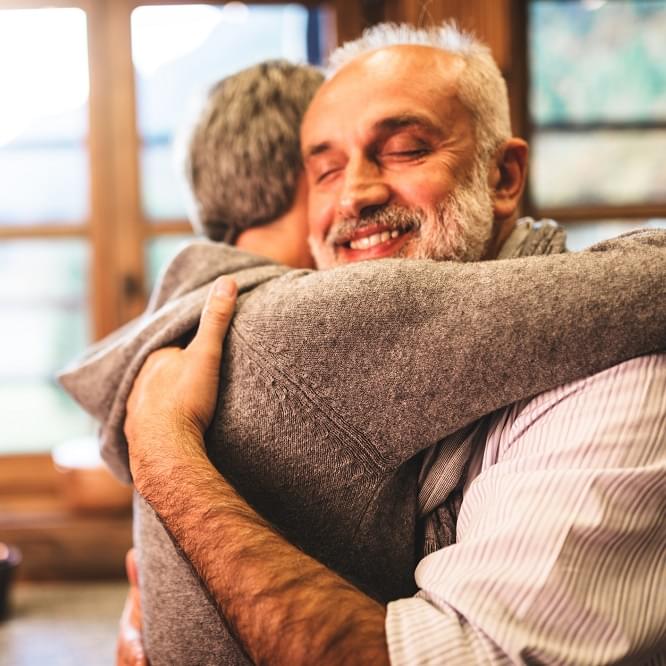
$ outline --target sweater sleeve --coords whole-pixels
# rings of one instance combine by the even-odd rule
[[[598,371],[631,357],[666,347],[666,232],[637,232],[598,245],[582,253],[464,264],[403,260],[365,262],[327,271],[289,274],[258,289],[246,301],[234,321],[236,333],[262,352],[287,380],[318,396],[318,401],[375,444],[387,465],[396,465],[482,415],[555,386]]]

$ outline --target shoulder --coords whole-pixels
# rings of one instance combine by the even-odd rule
[[[242,304],[237,316],[237,322],[242,324],[259,319],[264,323],[268,317],[287,322],[296,327],[316,321],[322,325],[333,329],[345,328],[353,321],[388,320],[404,312],[406,303],[423,300],[428,301],[429,295],[440,289],[443,282],[452,282],[452,276],[459,273],[461,266],[445,266],[426,261],[394,260],[381,260],[356,263],[333,269],[318,271],[294,270],[255,289]]]
[[[610,466],[640,465],[658,449],[666,446],[666,354],[660,353],[636,357],[584,378],[555,388],[531,399],[517,403],[496,419],[489,432],[483,466],[526,458],[537,459],[539,454],[546,455],[548,464],[560,464],[574,467],[595,465]]]
[[[219,276],[227,274],[237,274],[272,267],[279,273],[279,267],[266,258],[253,255],[223,243],[204,240],[195,240],[183,246],[179,252],[168,263],[159,275],[156,286],[151,295],[147,310],[152,313],[169,301],[182,297],[206,286]]]

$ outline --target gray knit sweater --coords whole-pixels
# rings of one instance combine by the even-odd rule
[[[417,476],[421,452],[482,415],[500,407],[634,356],[666,347],[666,232],[642,232],[596,246],[595,251],[470,264],[399,260],[361,263],[322,272],[290,271],[222,245],[195,242],[172,262],[150,304],[150,313],[94,348],[81,364],[64,374],[61,382],[102,425],[103,456],[118,475],[128,478],[126,446],[122,433],[125,401],[134,378],[148,352],[175,341],[185,341],[196,325],[208,286],[217,274],[234,273],[242,293],[225,348],[219,407],[206,438],[210,459],[241,494],[292,541],[384,602],[414,592]],[[137,499],[135,537],[139,552],[146,645],[152,664],[247,664],[188,563],[181,557],[149,507]]]

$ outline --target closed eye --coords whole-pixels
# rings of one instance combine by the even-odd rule
[[[307,160],[305,165],[306,171],[313,184],[319,184],[325,182],[333,176],[341,171],[344,166],[340,159],[327,154],[325,155],[316,155],[311,157]]]
[[[425,155],[428,151],[424,148],[417,149],[397,151],[392,151],[384,154],[393,157],[405,157],[410,158],[419,157]]]
[[[377,153],[380,160],[401,161],[406,161],[418,159],[422,157],[428,153],[430,149],[429,143],[419,136],[415,136],[414,131],[402,131],[389,135],[378,147]]]
[[[324,171],[320,173],[315,176],[315,183],[319,184],[325,181],[341,170],[341,167],[335,167]]]
[[[424,157],[430,152],[427,148],[422,147],[420,148],[415,148],[407,150],[398,150],[384,151],[380,157],[380,161],[399,163],[403,162],[407,163],[412,161],[416,161]]]

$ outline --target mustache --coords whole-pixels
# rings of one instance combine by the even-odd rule
[[[345,218],[333,224],[326,235],[325,242],[330,245],[336,245],[348,242],[356,231],[371,226],[382,226],[391,231],[396,230],[402,232],[420,229],[427,219],[424,211],[418,208],[409,208],[393,204],[375,209],[357,218]]]

